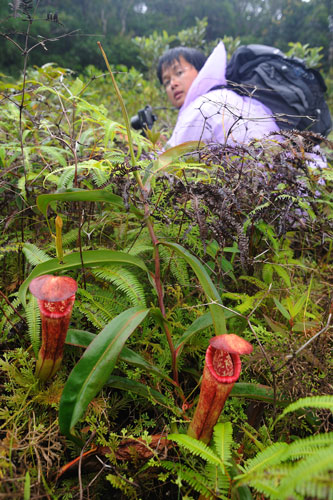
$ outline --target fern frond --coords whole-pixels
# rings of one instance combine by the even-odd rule
[[[80,311],[86,318],[97,330],[101,330],[108,323],[105,321],[101,318],[97,317],[96,313],[94,313],[91,309],[89,304],[85,303],[82,303],[79,305]]]
[[[90,170],[90,173],[94,183],[95,183],[97,187],[100,187],[107,182],[110,176],[110,167],[103,166],[99,167],[95,167]]]
[[[275,443],[256,455],[254,458],[247,460],[244,468],[247,479],[252,475],[257,473],[268,467],[271,467],[275,465],[280,463],[285,457],[288,452],[288,443]]]
[[[211,448],[202,442],[184,434],[170,434],[167,438],[178,443],[177,444],[184,447],[192,453],[192,454],[200,456],[203,459],[212,464],[222,466],[220,467],[224,468],[224,464]]]
[[[333,432],[328,433],[321,433],[317,435],[297,440],[289,444],[288,453],[288,458],[297,459],[308,455],[312,455],[317,452],[318,448],[324,447],[328,446],[333,445]]]
[[[282,480],[278,489],[279,498],[288,498],[296,488],[303,483],[305,478],[308,482],[319,473],[325,473],[326,471],[333,470],[333,445],[325,449],[321,448],[315,454],[300,461],[292,468],[292,473]]]
[[[94,296],[87,290],[86,290],[79,288],[77,291],[78,297],[82,297],[88,301],[91,312],[96,316],[96,320],[98,320],[98,317],[101,317],[104,324],[100,324],[97,326],[105,326],[105,324],[111,320],[113,316],[112,315],[109,311],[110,310],[106,309],[100,301],[96,300],[95,296]]]
[[[166,263],[170,268],[171,273],[176,279],[180,285],[185,286],[189,286],[189,278],[187,265],[184,259],[174,252],[168,248],[160,245],[159,250],[160,256],[162,261]]]
[[[211,485],[211,488],[218,497],[221,498],[221,493],[229,494],[228,493],[231,485],[230,484],[231,478],[227,474],[223,474],[220,467],[216,466],[212,464],[206,464],[203,473],[204,477],[208,480]]]
[[[26,258],[30,264],[34,266],[47,261],[51,259],[51,257],[46,253],[35,245],[31,243],[24,243],[23,248],[22,250]]]
[[[230,422],[220,423],[214,426],[213,440],[214,446],[216,451],[222,462],[226,464],[230,463],[231,455],[231,446],[233,442],[232,433],[232,425]]]
[[[311,497],[317,500],[333,500],[333,474],[323,474],[312,478],[311,481],[305,481],[296,487],[296,491],[304,497],[307,498]]]
[[[11,302],[11,306],[4,301],[1,301],[2,313],[0,316],[0,332],[1,332],[0,336],[1,342],[5,341],[8,334],[16,323],[20,322],[20,318],[15,312],[15,311],[21,303],[17,297],[17,293],[13,293],[8,298],[15,297]]]
[[[73,229],[62,235],[62,243],[64,247],[66,247],[77,240],[78,236],[78,229]],[[83,228],[81,229],[84,229],[84,225]]]
[[[59,179],[57,186],[58,190],[72,187],[73,182],[75,173],[75,167],[73,166],[69,166],[65,168],[64,168],[63,172]]]
[[[276,422],[282,418],[287,414],[294,411],[305,408],[309,408],[328,409],[333,413],[333,396],[327,395],[320,396],[308,397],[302,398],[291,404],[286,407],[282,413],[277,419]]]
[[[278,496],[278,487],[282,479],[288,476],[291,472],[293,467],[293,463],[284,463],[274,466],[270,466],[264,470],[260,470],[245,481],[240,478],[240,484],[247,484],[254,488],[259,492],[264,494],[268,498],[279,500],[281,500]]]
[[[187,482],[194,490],[202,495],[208,499],[213,499],[217,497],[210,491],[209,486],[206,485],[207,481],[203,476],[201,476],[195,471],[186,466],[181,464],[168,461],[162,461],[161,466],[174,473],[177,474],[179,479]]]
[[[93,274],[97,277],[104,280],[114,284],[118,290],[125,294],[133,305],[145,305],[145,296],[142,284],[141,284],[136,276],[129,270],[119,266],[114,265],[93,270]]]
[[[36,358],[38,357],[38,353],[40,345],[40,324],[41,322],[40,313],[37,300],[32,294],[31,297],[26,307],[26,318],[28,325],[28,331],[34,353]]]
[[[264,478],[260,477],[259,479],[254,479],[249,482],[249,484],[259,492],[265,495],[266,498],[274,499],[278,500],[282,500],[282,498],[278,496],[278,491],[276,486],[271,482]]]
[[[124,249],[124,252],[136,256],[145,252],[153,252],[153,246],[145,243],[139,242],[138,242],[132,246],[128,247]]]

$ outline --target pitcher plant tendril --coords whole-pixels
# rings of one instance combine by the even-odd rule
[[[36,367],[36,376],[41,380],[45,381],[52,377],[58,370],[62,362],[64,345],[73,307],[77,285],[75,280],[66,276],[61,276],[43,275],[32,280],[29,286],[30,292],[37,298],[41,316],[42,326],[42,345],[39,352]]]
[[[206,352],[205,363],[199,399],[193,418],[188,430],[188,435],[209,444],[212,435],[214,426],[217,422],[226,401],[235,383],[239,378],[241,370],[241,365],[240,354],[250,354],[253,348],[249,342],[234,334],[224,334],[210,338],[210,344]]]

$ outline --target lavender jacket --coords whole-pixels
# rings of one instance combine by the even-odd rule
[[[227,60],[224,44],[220,42],[209,57],[190,87],[183,104],[179,111],[177,122],[167,146],[172,147],[187,141],[199,140],[205,143],[236,144],[246,143],[255,138],[259,139],[270,132],[279,130],[270,110],[260,102],[253,98],[239,95],[230,89],[226,88],[211,90],[214,86],[227,85],[225,76]]]

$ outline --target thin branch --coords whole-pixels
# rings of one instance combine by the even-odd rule
[[[331,328],[330,324],[332,317],[332,313],[330,313],[326,324],[321,330],[314,335],[307,341],[298,349],[294,352],[293,353],[286,356],[287,360],[279,367],[275,369],[276,372],[280,371],[283,368],[288,364],[304,349],[311,343],[320,335],[325,332],[330,328]]]

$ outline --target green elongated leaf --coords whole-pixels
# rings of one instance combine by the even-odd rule
[[[307,298],[307,294],[303,294],[296,303],[293,307],[293,312],[292,310],[293,317],[296,317],[297,315],[301,310],[302,309],[305,302]]]
[[[108,379],[107,384],[109,386],[127,392],[129,391],[144,397],[148,399],[152,399],[158,403],[168,407],[170,407],[170,403],[164,395],[157,391],[139,382],[134,381],[123,377],[113,376],[113,375]],[[172,410],[176,415],[181,416],[182,414],[182,409],[175,407],[171,407]]]
[[[229,396],[240,397],[247,399],[262,401],[274,404],[274,393],[273,388],[261,384],[247,383],[237,382],[234,386]],[[276,403],[279,406],[286,406],[289,402],[288,400],[278,399],[277,398]]]
[[[172,383],[172,379],[166,374],[161,370],[147,361],[140,355],[134,351],[126,347],[124,347],[119,355],[119,359],[127,363],[141,368],[166,380]],[[89,332],[81,330],[69,329],[67,333],[66,339],[65,343],[79,347],[86,347],[96,338],[96,334]]]
[[[108,379],[117,361],[119,355],[127,339],[148,314],[149,310],[138,307],[126,310],[112,320],[96,337],[90,344],[79,361],[70,374],[64,388],[60,402],[59,413],[59,423],[61,432],[69,437],[73,437],[71,432],[75,425],[82,416],[91,400],[94,398]]]
[[[24,489],[24,500],[30,500],[31,496],[31,481],[29,471],[27,471],[25,476]]]
[[[68,329],[65,341],[66,344],[84,348],[88,347],[91,342],[97,337],[97,334],[95,334],[91,332],[86,331],[77,329]]]
[[[36,266],[21,286],[18,295],[23,305],[25,305],[25,298],[28,287],[33,278],[46,274],[59,273],[67,271],[71,269],[76,269],[82,267],[81,256],[79,252],[75,252],[65,256],[63,259],[63,263],[59,263],[59,259],[55,258],[51,259]],[[82,251],[82,257],[84,266],[89,267],[108,265],[114,263],[135,265],[148,273],[148,269],[143,261],[137,257],[130,255],[126,253],[107,250],[92,250],[90,251]]]
[[[291,318],[290,314],[280,301],[274,297],[273,298],[274,302],[277,307],[283,316],[288,320],[292,319]]]
[[[204,267],[196,257],[192,255],[184,248],[178,244],[164,241],[160,241],[160,243],[174,250],[181,255],[192,268],[196,275],[206,295],[208,302],[214,326],[215,334],[218,335],[227,333],[226,330],[225,315],[223,309],[219,304],[222,304],[221,298]]]
[[[124,204],[121,197],[105,190],[94,190],[76,189],[72,189],[62,193],[42,194],[37,197],[37,206],[46,218],[47,214],[47,208],[50,203],[56,201],[76,201],[99,202],[108,202],[119,208],[124,209]],[[134,207],[130,207],[130,210],[138,216],[143,218],[143,214],[139,210]]]
[[[271,264],[267,263],[265,263],[262,268],[262,273],[263,281],[268,285],[272,283],[273,281],[273,267]]]

